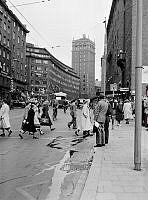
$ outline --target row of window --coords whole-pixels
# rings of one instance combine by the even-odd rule
[[[9,73],[9,67],[4,63],[0,62],[0,69],[4,72]]]
[[[2,58],[7,58],[9,61],[10,57],[10,54],[4,50],[0,49],[0,56],[4,57]]]

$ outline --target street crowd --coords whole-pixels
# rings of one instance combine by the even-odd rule
[[[109,137],[109,123],[112,122],[112,128],[116,122],[116,126],[121,126],[121,123],[124,119],[125,124],[129,124],[130,120],[134,120],[135,109],[134,102],[128,99],[123,100],[119,99],[107,99],[103,94],[91,99],[84,99],[81,108],[78,105],[78,100],[76,99],[72,100],[68,105],[66,100],[63,105],[63,109],[65,114],[69,106],[69,113],[71,117],[71,121],[67,125],[70,130],[71,126],[74,131],[74,135],[78,136],[82,133],[82,137],[87,137],[96,134],[96,142],[95,147],[101,147],[108,143]],[[21,129],[19,132],[19,136],[22,140],[24,138],[23,134],[27,132],[34,137],[32,139],[38,139],[36,134],[38,130],[41,136],[43,135],[42,126],[49,126],[51,131],[55,130],[55,127],[53,125],[53,121],[57,119],[58,107],[58,103],[55,98],[50,106],[48,101],[45,101],[41,104],[40,102],[28,101],[25,108],[22,112],[24,112],[22,120]],[[2,131],[1,137],[5,137],[5,131],[7,131],[9,138],[12,133],[9,116],[10,109],[8,104],[6,100],[4,99],[1,106],[0,111],[0,128]],[[147,117],[148,105],[144,99],[142,102],[142,125],[147,126],[148,122]],[[49,114],[49,107],[52,106],[53,111],[52,120]],[[80,116],[78,121],[78,114],[77,109],[81,109]]]

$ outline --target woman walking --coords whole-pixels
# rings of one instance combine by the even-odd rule
[[[39,138],[35,136],[36,128],[34,123],[34,119],[35,113],[33,108],[34,106],[32,103],[28,112],[27,121],[26,119],[27,126],[27,130],[31,133],[32,131],[33,135],[33,139],[37,139]]]
[[[117,126],[118,126],[122,125],[120,123],[123,119],[123,105],[121,100],[119,100],[117,105],[116,108],[116,114]]]
[[[126,124],[129,124],[129,120],[132,119],[133,119],[132,111],[132,107],[131,103],[127,98],[124,102],[123,109],[124,114],[124,118],[126,122]]]
[[[3,132],[0,136],[4,137],[5,135],[5,130],[7,130],[8,134],[8,136],[10,136],[12,132],[9,119],[9,114],[10,110],[9,106],[7,102],[8,101],[4,99],[2,102],[2,106],[0,112],[1,110],[1,118],[0,116],[2,127],[1,128]]]
[[[40,121],[40,124],[43,125],[49,126],[51,131],[55,130],[55,128],[51,128],[52,124],[53,125],[50,118],[48,111],[49,111],[49,108],[47,104],[44,104],[42,110],[43,113],[42,113]]]
[[[89,105],[90,100],[85,100],[82,110],[82,116],[81,114],[82,120],[82,126],[83,136],[87,136],[91,133],[90,132],[93,128],[90,118],[90,114]]]

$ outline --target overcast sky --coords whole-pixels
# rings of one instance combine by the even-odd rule
[[[16,15],[21,21],[22,23],[27,25],[27,28],[30,32],[27,37],[27,42],[31,42],[40,47],[44,47],[48,49],[56,58],[65,64],[71,67],[71,60],[72,42],[73,38],[77,39],[81,38],[84,33],[88,37],[93,41],[95,41],[96,47],[96,78],[100,79],[100,64],[101,64],[100,60],[104,50],[104,40],[105,26],[103,22],[106,16],[107,21],[108,19],[111,7],[112,0],[49,0],[43,0],[46,2],[42,2],[42,0],[7,0],[7,4],[9,7]],[[13,3],[15,5],[26,4],[30,5],[17,6],[17,8],[20,12],[16,11],[16,8],[11,7]],[[21,13],[27,20],[27,21],[19,14]],[[34,4],[29,4],[34,2],[38,2]],[[61,47],[55,47],[59,45]]]

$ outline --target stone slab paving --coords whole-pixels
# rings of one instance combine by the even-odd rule
[[[81,196],[80,200],[128,200],[132,199],[137,200],[148,200],[148,150],[146,146],[142,146],[142,170],[138,171],[134,170],[134,121],[127,125],[123,123],[121,127],[115,126],[114,130],[110,129],[110,135],[109,144],[104,147],[99,148],[95,148],[94,159],[90,170],[88,176],[84,189]],[[144,128],[142,132],[144,140],[148,138],[148,133]]]

